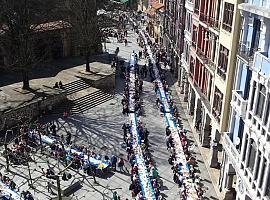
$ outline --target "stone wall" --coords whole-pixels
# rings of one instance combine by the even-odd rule
[[[96,88],[103,90],[114,90],[115,88],[115,73],[110,75],[109,75],[104,78],[103,78],[99,80],[93,81],[91,85]]]
[[[31,119],[36,117],[51,109],[53,106],[58,104],[66,100],[66,93],[59,93],[61,94],[56,94],[45,97],[46,98],[41,98],[35,99],[29,102],[28,103],[13,109],[8,110],[3,112],[0,112],[0,130],[4,129],[6,127],[10,127],[14,126],[18,123],[19,119],[23,117],[24,118]]]

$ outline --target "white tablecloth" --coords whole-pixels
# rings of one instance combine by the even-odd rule
[[[150,47],[147,43],[147,40],[145,35],[141,30],[140,32],[144,39],[150,59],[153,64],[153,68],[155,73],[156,80],[158,84],[160,95],[160,99],[162,102],[165,109],[164,118],[165,116],[166,122],[166,123],[170,128],[175,145],[176,155],[176,162],[181,163],[183,164],[182,171],[185,178],[184,182],[186,183],[186,187],[188,188],[188,192],[187,199],[190,200],[195,199],[199,199],[196,192],[195,186],[191,179],[189,177],[189,172],[186,166],[187,163],[186,160],[181,142],[179,134],[179,130],[175,123],[174,119],[172,115],[169,110],[171,110],[170,109],[167,96],[163,88],[163,85],[160,79],[160,77],[156,64],[155,60]]]

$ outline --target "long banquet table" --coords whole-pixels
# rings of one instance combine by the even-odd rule
[[[143,155],[143,153],[141,147],[141,140],[138,131],[138,123],[137,119],[136,112],[134,112],[134,106],[135,102],[133,98],[132,97],[135,93],[135,70],[134,63],[135,55],[133,52],[130,57],[130,70],[129,91],[130,99],[129,103],[130,109],[133,108],[129,114],[129,118],[132,142],[133,142],[132,147],[134,151],[138,168],[138,172],[140,184],[143,194],[144,197],[148,200],[156,200],[156,198],[154,190],[152,186],[151,182],[147,169]]]
[[[91,156],[89,157],[82,152],[75,149],[71,149],[70,147],[66,146],[64,146],[66,152],[70,154],[75,153],[79,155],[87,164],[93,165],[99,169],[104,169],[108,167],[109,167],[109,163],[92,157]],[[57,140],[46,135],[41,135],[41,138],[42,142],[43,142],[50,145],[57,141]],[[36,140],[39,144],[40,141],[38,137],[37,136]],[[68,158],[72,156],[70,155],[66,156],[68,157]],[[28,136],[32,137],[32,134],[31,134]]]
[[[164,90],[162,82],[160,79],[158,68],[157,68],[155,59],[150,47],[147,43],[147,39],[144,32],[140,29],[140,33],[142,36],[148,52],[148,54],[153,65],[153,67],[157,83],[158,83],[158,88],[159,97],[165,109],[164,114],[163,112],[166,122],[166,123],[169,127],[172,133],[172,137],[175,144],[176,160],[177,163],[181,163],[183,164],[182,171],[184,178],[185,176],[184,182],[187,188],[187,199],[190,200],[195,199],[199,199],[196,190],[195,185],[192,180],[192,179],[189,178],[189,171],[186,159],[184,153],[179,134],[179,127],[177,127],[176,123],[173,116],[168,102],[168,98],[166,93]]]
[[[1,181],[0,182],[0,188],[1,194],[2,196],[0,197],[6,197],[7,199],[16,200],[25,200],[25,198],[23,198],[21,194],[20,194],[16,191],[15,190],[11,190],[9,186],[8,186],[4,183]]]

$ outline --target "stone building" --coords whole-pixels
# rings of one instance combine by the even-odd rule
[[[245,3],[241,3],[238,7],[241,11],[241,32],[238,47],[235,80],[232,93],[230,121],[229,125],[228,132],[224,133],[224,159],[220,179],[220,189],[226,192],[225,199],[231,199],[234,197],[238,200],[249,200],[253,199],[260,200],[266,200],[270,198],[270,122],[269,118],[270,106],[270,85],[269,87],[270,73],[270,1],[256,0],[257,1],[246,0]]]

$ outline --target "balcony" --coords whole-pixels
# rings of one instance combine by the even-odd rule
[[[209,23],[210,27],[215,28],[213,29],[219,30],[220,26],[220,21],[215,19],[216,18],[210,17],[209,18]]]
[[[202,13],[201,12],[199,17],[200,21],[205,22],[203,23],[208,24],[209,18],[209,16],[205,15]]]
[[[197,54],[200,59],[203,63],[204,64],[207,62],[207,58],[202,50],[198,47],[197,50]]]
[[[239,56],[247,62],[249,66],[251,66],[253,61],[254,56],[254,52],[259,50],[257,49],[259,48],[253,48],[249,47],[245,44],[241,42],[240,41],[238,48],[238,56]]]
[[[216,64],[209,58],[207,58],[207,62],[205,64],[208,69],[212,75],[213,73],[214,75],[216,68]]]
[[[238,90],[232,90],[232,96],[231,105],[236,111],[239,115],[239,116],[244,118],[246,116],[248,101],[243,99],[242,95],[242,91]]]
[[[196,41],[192,41],[192,46],[195,50],[196,48],[196,44],[197,46]]]
[[[199,7],[195,6],[194,9],[194,13],[197,15],[199,15]]]
[[[223,147],[226,153],[229,157],[229,158],[233,165],[236,171],[238,171],[238,166],[240,162],[240,155],[238,151],[235,146],[231,140],[229,136],[231,134],[227,132],[224,132],[223,137]]]
[[[253,67],[263,74],[264,76],[269,77],[270,75],[270,59],[268,56],[267,58],[268,54],[267,52],[256,52],[255,55],[254,63]]]

